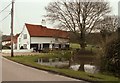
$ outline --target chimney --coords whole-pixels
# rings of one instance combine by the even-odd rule
[[[42,26],[46,26],[46,23],[45,19],[41,19],[43,20],[41,22]]]

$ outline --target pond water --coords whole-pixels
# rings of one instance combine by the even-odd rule
[[[63,67],[69,66],[69,61],[59,61],[57,58],[56,61],[54,61],[51,59],[50,58],[48,62],[44,62],[42,59],[38,59],[38,64],[49,66],[62,68]],[[99,68],[98,70],[97,66],[88,64],[85,64],[84,67],[85,72],[95,74],[93,73],[98,73],[99,72]],[[69,68],[73,70],[78,71],[80,66],[80,64],[74,64],[76,65],[71,65]]]
[[[68,66],[69,64],[69,62],[68,61],[64,62],[43,62],[38,64],[44,65],[56,67]]]
[[[38,59],[38,64],[49,66],[55,67],[59,67],[68,66],[69,65],[69,61],[59,61],[57,57],[56,59],[50,59],[47,61],[42,60],[44,59]]]

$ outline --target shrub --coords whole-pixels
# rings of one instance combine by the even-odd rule
[[[71,51],[65,51],[67,52],[62,52],[62,57],[68,60],[72,57],[72,55]]]
[[[45,53],[49,53],[50,50],[48,49],[43,49],[42,52]]]
[[[101,63],[102,61],[101,66],[101,70],[103,71],[107,71],[112,73],[118,76],[119,75],[120,77],[120,40],[113,40],[107,44],[106,47],[105,52],[105,56],[102,57],[102,60]]]
[[[79,64],[83,63],[86,64],[93,63],[94,62],[94,58],[95,60],[96,58],[95,54],[97,54],[92,51],[88,50],[77,50],[75,51],[74,52],[74,57],[73,55],[74,62],[81,63]]]
[[[8,46],[2,46],[2,49],[12,49]]]

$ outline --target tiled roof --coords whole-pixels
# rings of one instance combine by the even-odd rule
[[[3,41],[11,41],[11,36],[7,36],[4,40],[3,38]]]
[[[14,43],[17,43],[17,39],[19,35],[20,34],[16,34],[14,37],[13,35],[13,39]],[[11,41],[11,36],[9,36],[5,38],[2,42]]]
[[[56,29],[52,29],[45,27],[41,25],[25,24],[31,37],[54,37],[65,38],[69,38],[68,33],[67,31],[64,31]]]

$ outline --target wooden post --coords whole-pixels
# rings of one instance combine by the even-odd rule
[[[11,57],[14,57],[13,50],[13,26],[14,22],[13,24],[14,18],[14,13],[13,15],[14,11],[14,0],[12,0],[12,4],[11,15]]]

